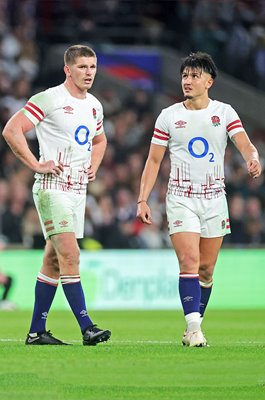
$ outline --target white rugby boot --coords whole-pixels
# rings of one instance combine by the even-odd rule
[[[192,332],[185,330],[182,340],[182,344],[185,346],[194,347],[207,347],[207,341],[204,336],[201,330],[199,330]]]
[[[190,337],[192,332],[187,332],[189,331],[185,330],[183,335],[182,342],[183,346],[189,346],[190,344]]]
[[[207,346],[207,342],[201,330],[197,330],[199,331],[192,332],[190,336],[190,342],[189,346],[192,347],[205,347]]]

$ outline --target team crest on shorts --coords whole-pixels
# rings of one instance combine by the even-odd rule
[[[212,116],[211,119],[213,126],[215,126],[215,127],[220,125],[220,118],[217,116]]]
[[[226,224],[225,220],[222,220],[221,225],[222,229],[225,229]]]

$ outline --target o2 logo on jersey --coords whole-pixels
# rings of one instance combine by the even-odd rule
[[[201,137],[194,137],[189,141],[188,146],[189,153],[194,157],[197,158],[202,158],[208,155],[209,155],[209,162],[214,162],[214,153],[210,152],[209,151],[209,144],[207,140],[205,138]],[[200,142],[201,146],[202,147],[201,152],[195,152],[194,148],[194,144],[197,142]]]
[[[87,144],[88,144],[88,148],[87,151],[91,151],[91,141],[89,141],[89,134],[90,132],[88,128],[84,125],[81,125],[76,129],[75,134],[75,140],[79,145],[83,146]]]

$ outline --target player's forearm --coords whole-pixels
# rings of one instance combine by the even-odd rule
[[[246,162],[248,162],[252,160],[256,160],[259,161],[259,155],[257,150],[253,144],[251,143],[248,144],[248,145],[243,148],[242,148],[241,152],[242,156]]]
[[[234,135],[231,140],[239,151],[246,162],[247,163],[252,160],[256,160],[259,161],[259,157],[258,152],[255,146],[253,145],[248,136],[245,132],[239,132]]]
[[[158,175],[160,164],[153,161],[154,160],[147,159],[147,160],[142,176],[140,184],[140,191],[138,199],[138,201],[143,201],[141,200],[147,201],[152,190],[154,186]]]
[[[36,171],[38,165],[38,161],[30,150],[27,143],[26,139],[23,133],[21,132],[17,132],[13,129],[8,127],[5,127],[3,131],[3,136],[10,148],[18,159],[32,170]]]
[[[105,136],[100,142],[93,144],[92,150],[91,161],[91,165],[94,171],[96,172],[98,169],[102,161],[103,157],[104,156],[107,144],[107,140]]]

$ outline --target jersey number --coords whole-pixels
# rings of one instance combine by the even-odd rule
[[[88,146],[87,151],[91,151],[91,141],[89,141],[89,134],[90,132],[88,128],[84,125],[81,125],[76,129],[75,134],[75,140],[79,145],[83,146],[87,144],[88,144]]]
[[[214,162],[214,153],[210,152],[209,151],[209,144],[207,140],[205,138],[201,137],[195,137],[189,141],[188,146],[189,153],[194,157],[197,158],[202,158],[206,156],[208,153],[209,157],[209,162]],[[193,148],[194,143],[199,141],[203,144],[203,148],[201,153],[196,153]]]

